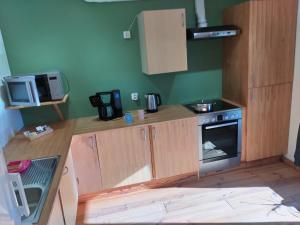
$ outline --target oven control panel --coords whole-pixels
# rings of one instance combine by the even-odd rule
[[[226,111],[218,112],[214,112],[210,113],[202,114],[198,116],[198,125],[202,125],[207,124],[216,123],[225,121],[242,119],[242,111],[241,109],[237,109],[235,110]]]

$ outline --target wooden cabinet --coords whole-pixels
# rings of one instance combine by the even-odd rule
[[[153,178],[160,179],[199,171],[198,150],[198,143],[197,120],[196,116],[191,118],[181,119],[169,121],[146,125],[140,125],[114,129],[101,131],[91,134],[78,135],[73,138],[71,147],[72,149],[74,165],[78,182],[79,195],[95,193],[102,190],[151,181]]]
[[[78,190],[79,196],[86,194],[94,193],[98,192],[102,189],[101,182],[101,177],[97,146],[96,139],[96,134],[84,134],[82,135],[77,135],[73,137],[71,146],[71,150],[73,154],[74,167],[78,185]]]
[[[103,188],[109,188],[116,187],[149,181],[152,177],[151,158],[148,126],[137,126],[133,127],[123,128],[104,131],[97,133],[97,142],[101,173],[101,177]]]
[[[153,141],[154,169],[155,167],[155,179],[164,178],[186,173],[195,172],[199,171],[198,150],[198,143],[197,122],[197,118],[191,118],[187,119],[183,119],[159,123],[151,126],[152,137]]]
[[[62,177],[60,182],[59,189],[55,199],[50,217],[47,225],[75,225],[76,223],[77,210],[78,200],[78,196],[76,180],[73,162],[72,152],[70,151],[66,161]]]
[[[78,202],[78,194],[76,178],[74,168],[73,161],[72,152],[70,151],[66,162],[61,180],[60,185],[60,195],[62,208],[65,221],[65,225],[75,225],[76,223],[77,208]]]
[[[226,9],[224,13],[224,24],[234,24],[240,27],[242,31],[240,35],[234,38],[224,39],[223,56],[223,97],[232,101],[237,102],[247,107],[247,118],[245,118],[247,132],[244,135],[244,143],[247,161],[256,160],[284,154],[287,150],[288,144],[288,130],[290,113],[292,85],[293,79],[296,29],[297,17],[297,0],[252,0]]]
[[[262,159],[283,154],[286,149],[288,144],[289,124],[291,102],[286,100],[291,99],[292,84],[288,83],[283,85],[271,86],[263,88],[255,88],[250,90],[249,96],[248,119],[248,128],[247,150],[246,157],[249,161],[254,160]]]
[[[48,225],[65,225],[65,223],[62,208],[61,204],[60,195],[61,194],[57,193],[53,206],[52,211],[50,217],[48,221]]]
[[[149,75],[182,71],[187,71],[187,54],[186,31],[186,20],[185,9],[173,9],[171,10],[164,10],[144,11],[138,15],[139,34],[142,65],[142,69],[144,73]]]
[[[250,1],[250,16],[248,17],[250,22],[249,33],[249,58],[251,65],[249,68],[249,88],[260,87],[285,83],[293,81],[294,64],[297,16],[297,0],[256,0],[254,1]]]

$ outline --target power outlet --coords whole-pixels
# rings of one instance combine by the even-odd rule
[[[131,93],[131,97],[132,101],[138,101],[139,97],[138,93]]]
[[[123,31],[123,38],[126,39],[131,39],[131,32],[129,31]]]

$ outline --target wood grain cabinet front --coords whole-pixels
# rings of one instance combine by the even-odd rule
[[[97,145],[96,138],[96,134],[89,134],[77,135],[73,137],[71,146],[71,150],[73,154],[73,158],[76,177],[78,185],[78,190],[79,196],[86,194],[96,193],[102,190],[101,179],[100,166],[99,162]]]
[[[186,18],[185,9],[173,9],[169,10],[160,10],[144,11],[139,14],[138,18],[139,34],[142,64],[142,69],[144,73],[149,75],[183,71],[187,71],[187,51],[186,28]]]
[[[248,161],[252,161],[286,154],[288,148],[289,122],[291,106],[291,99],[295,58],[295,45],[297,18],[298,0],[252,0],[225,9],[224,14],[224,24],[234,24],[241,28],[242,32],[238,37],[223,39],[223,98],[239,103],[247,107],[247,116],[243,118],[244,124],[246,131],[243,136],[244,147],[243,152],[246,152],[244,160]]]
[[[73,160],[72,151],[70,151],[67,158],[64,169],[60,184],[60,195],[62,208],[65,222],[65,225],[75,225],[76,223],[77,210],[78,200],[78,192],[75,173]]]
[[[154,158],[155,178],[157,179],[169,177],[187,173],[198,172],[199,168],[198,153],[198,143],[197,122],[197,118],[189,118],[185,119],[163,122],[151,126],[152,137],[153,143],[153,154]]]
[[[66,225],[64,219],[63,211],[61,203],[60,195],[59,192],[58,192],[54,201],[54,203],[52,207],[52,209],[47,225]]]
[[[152,180],[151,156],[148,126],[135,126],[131,127],[102,131],[97,133],[97,142],[101,173],[102,185],[103,189],[123,186]]]

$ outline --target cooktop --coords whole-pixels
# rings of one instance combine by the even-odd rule
[[[197,114],[211,113],[212,112],[225,111],[233,109],[236,109],[240,108],[236,106],[222,100],[218,99],[213,99],[215,100],[201,100],[193,102],[189,104],[183,105],[186,107]],[[212,103],[212,110],[208,112],[200,112],[196,110],[195,110],[194,106],[195,106],[198,104],[205,104],[208,103]]]

